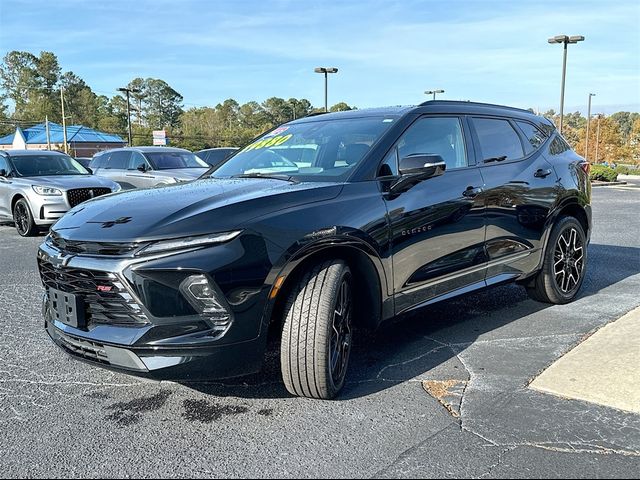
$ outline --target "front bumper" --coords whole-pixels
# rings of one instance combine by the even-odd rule
[[[29,195],[28,199],[34,220],[35,223],[40,226],[50,225],[54,223],[59,219],[71,208],[66,199],[66,195],[60,196],[42,196],[34,193]]]
[[[263,320],[268,290],[261,281],[254,278],[253,285],[243,279],[241,267],[225,278],[229,263],[244,258],[247,250],[239,238],[225,245],[141,258],[128,257],[68,255],[46,242],[39,248],[38,261],[46,291],[43,300],[43,314],[47,333],[57,345],[73,356],[91,363],[140,375],[161,379],[206,379],[235,377],[260,371],[266,346],[266,325]],[[150,278],[170,282],[172,275],[200,273],[214,279],[232,314],[232,321],[223,327],[202,318],[203,314],[178,315],[164,311],[156,301],[150,303],[148,293],[140,290]],[[49,293],[61,290],[74,294],[84,300],[87,321],[74,327],[62,320],[49,301]],[[103,288],[108,280],[114,289],[106,299],[91,291],[97,285]],[[74,283],[57,285],[50,282],[70,275]],[[178,308],[174,298],[167,295],[163,303],[170,308]],[[255,266],[250,272],[255,278]]]

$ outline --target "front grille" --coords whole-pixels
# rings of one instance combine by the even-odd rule
[[[101,255],[112,256],[123,256],[132,254],[141,245],[137,243],[121,243],[99,242],[77,241],[69,240],[62,238],[56,231],[51,231],[49,235],[50,244],[62,252],[73,254]]]
[[[111,189],[107,188],[97,188],[90,188],[72,189],[67,191],[67,198],[69,203],[72,208],[79,204],[87,200],[106,194],[111,193]]]
[[[56,269],[51,263],[41,259],[37,259],[42,280],[46,287],[78,295],[84,300],[85,308],[85,317],[89,325],[94,324],[128,325],[137,326],[149,323],[148,319],[138,304],[128,291],[120,279],[113,273],[82,269],[61,267]]]

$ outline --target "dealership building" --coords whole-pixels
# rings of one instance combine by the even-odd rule
[[[0,150],[19,149],[26,149],[41,150],[45,149],[58,150],[64,150],[64,134],[62,126],[52,122],[48,122],[48,126],[44,123],[25,129],[17,127],[15,133],[0,138]],[[97,152],[107,149],[127,146],[125,141],[120,136],[102,132],[80,125],[66,126],[67,143],[69,154],[75,157],[91,157]]]

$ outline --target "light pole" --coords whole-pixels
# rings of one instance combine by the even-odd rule
[[[314,69],[314,73],[323,73],[325,80],[325,112],[328,112],[328,73],[337,73],[339,68],[333,67],[318,67]]]
[[[424,92],[425,94],[430,95],[432,94],[433,96],[433,100],[437,99],[436,98],[436,94],[445,92],[446,91],[442,89],[439,89],[435,90],[429,90]]]
[[[130,93],[140,93],[140,89],[131,89],[126,87],[122,87],[117,89],[117,90],[121,92],[126,93],[127,107],[128,131],[128,146],[131,147],[132,145],[132,128],[131,123],[130,100]]]
[[[575,36],[559,35],[548,39],[548,43],[553,44],[560,43],[564,45],[563,64],[561,88],[560,113],[560,123],[559,128],[560,134],[562,134],[563,128],[563,121],[564,101],[565,87],[566,69],[568,44],[574,44],[584,40],[585,36]]]
[[[597,127],[596,143],[595,158],[595,163],[599,162],[598,161],[599,142],[600,134],[600,121],[602,114],[598,114]]]
[[[591,109],[591,105],[592,97],[597,95],[593,93],[589,93],[588,100],[588,105],[587,126],[586,132],[585,151],[585,160],[588,161],[589,137],[590,127]]]

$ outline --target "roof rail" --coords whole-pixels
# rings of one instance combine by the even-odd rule
[[[526,109],[502,105],[470,101],[440,100],[429,100],[420,104],[419,106],[440,105],[472,105],[488,107],[506,109],[534,115],[536,114]]]

